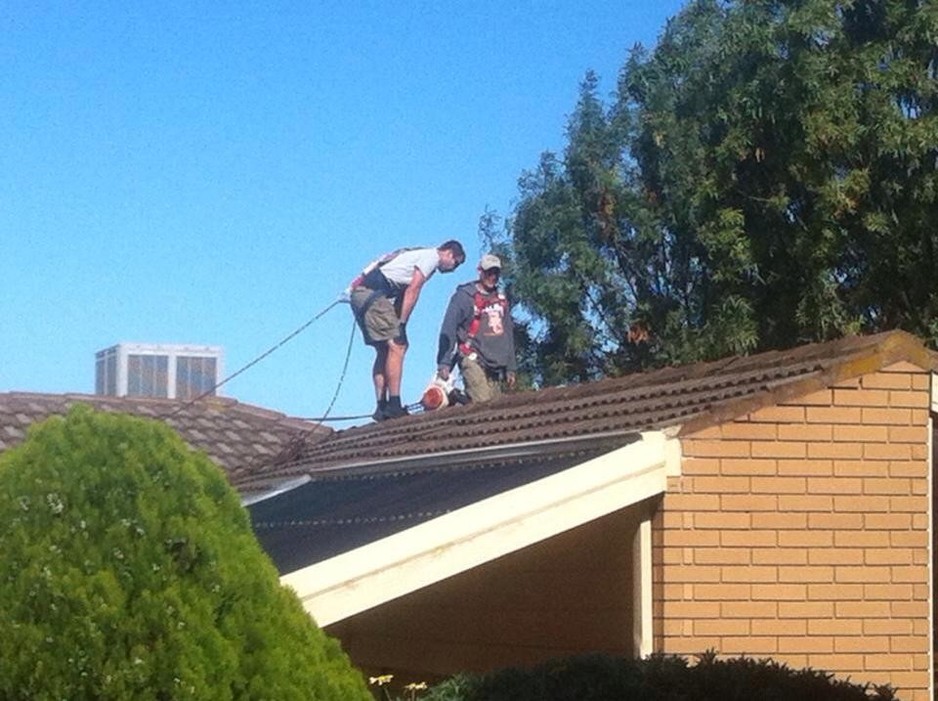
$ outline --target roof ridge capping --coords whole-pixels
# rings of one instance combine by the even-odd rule
[[[793,362],[817,361],[818,365],[816,371],[796,377],[768,384],[763,391],[711,409],[706,414],[681,425],[679,433],[688,434],[733,419],[769,405],[775,404],[877,371],[901,361],[906,361],[932,372],[938,371],[938,352],[928,349],[922,339],[904,330],[894,330],[866,336],[848,336],[825,343],[812,344],[790,349],[796,355],[788,359]],[[757,358],[762,354],[738,357],[741,366],[747,360]],[[784,363],[784,351],[772,351],[779,354],[780,365]],[[804,356],[797,355],[799,348],[810,349]]]
[[[866,337],[847,337],[834,342],[838,348],[833,349],[829,356],[834,363],[822,374],[829,384],[851,379],[880,370],[901,361],[907,361],[925,370],[938,371],[938,353],[927,348],[923,340],[907,331],[895,330]],[[864,338],[869,339],[870,343],[859,345],[854,342]],[[844,357],[837,359],[838,354]]]

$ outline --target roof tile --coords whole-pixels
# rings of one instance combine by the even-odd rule
[[[866,337],[850,337],[831,342],[638,373],[591,382],[508,394],[486,404],[449,407],[378,424],[372,423],[329,434],[301,437],[280,454],[273,465],[258,465],[239,474],[237,485],[246,490],[258,489],[275,478],[283,479],[350,465],[460,450],[531,443],[567,437],[583,437],[613,432],[698,428],[752,410],[757,403],[769,404],[824,383],[828,384],[903,360],[912,360],[923,368],[938,369],[938,355],[926,349],[920,340],[900,330]]]
[[[239,402],[233,399],[216,397],[206,401],[187,403],[173,400],[129,397],[103,397],[95,395],[70,394],[66,395],[10,392],[0,394],[0,419],[4,440],[0,445],[0,451],[12,447],[22,441],[29,426],[51,416],[65,414],[70,406],[80,403],[88,404],[96,409],[161,419],[176,430],[191,447],[202,450],[229,474],[229,479],[242,472],[261,470],[269,463],[271,455],[280,454],[299,435],[310,436],[331,433],[331,429],[307,421]],[[224,443],[219,440],[219,436],[224,436]]]

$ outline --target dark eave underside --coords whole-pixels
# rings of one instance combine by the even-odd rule
[[[491,496],[525,485],[583,462],[601,453],[606,449],[556,454],[547,458],[530,458],[496,461],[455,468],[444,464],[423,469],[374,471],[335,475],[314,475],[309,482],[272,498],[255,502],[249,506],[254,529],[259,541],[283,574],[391,535]]]

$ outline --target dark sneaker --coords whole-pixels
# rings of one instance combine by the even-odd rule
[[[376,422],[380,422],[385,420],[389,418],[387,414],[387,409],[384,407],[377,407],[375,411],[372,415],[373,420]]]
[[[394,419],[399,418],[410,414],[406,407],[401,406],[397,407],[392,407],[388,406],[390,407],[385,408],[383,413],[384,415],[384,419]]]

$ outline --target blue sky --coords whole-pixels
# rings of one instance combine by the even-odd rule
[[[0,5],[0,337],[4,344],[0,391],[94,392],[94,351],[122,342],[222,345],[226,375],[240,369],[330,304],[362,266],[386,250],[458,238],[470,253],[466,267],[430,280],[408,327],[410,342],[402,392],[405,403],[417,401],[434,369],[435,339],[448,297],[457,283],[471,278],[482,247],[476,228],[486,207],[507,215],[516,197],[520,172],[535,166],[541,151],[562,149],[565,123],[586,70],[596,70],[608,95],[632,45],[651,46],[681,3],[575,1],[309,2],[31,2],[12,0]],[[220,389],[223,395],[297,416],[322,416],[338,385],[352,324],[348,307],[336,307],[283,347]],[[356,335],[348,371],[332,415],[371,413],[371,352]]]

